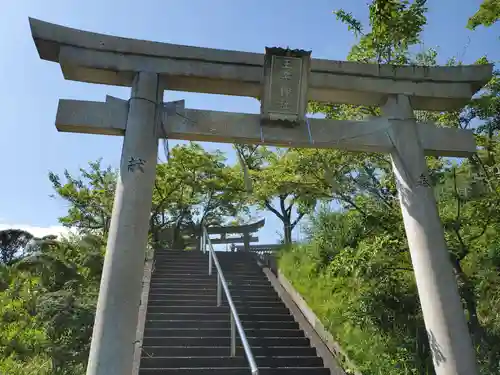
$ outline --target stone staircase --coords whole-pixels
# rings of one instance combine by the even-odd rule
[[[214,267],[213,276],[208,276],[208,256],[196,251],[176,251],[164,250],[156,252],[154,269],[151,280],[139,375],[216,375],[249,375],[250,371],[238,336],[236,357],[230,357],[230,313],[225,298],[222,307],[216,307],[216,272]],[[218,258],[225,276],[261,375],[329,375],[330,371],[323,367],[323,361],[318,356],[288,310],[283,303],[256,262],[247,254],[217,252]]]

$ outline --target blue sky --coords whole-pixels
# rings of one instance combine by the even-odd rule
[[[48,197],[52,192],[47,176],[49,170],[60,173],[65,169],[75,172],[89,161],[102,157],[105,164],[118,165],[122,140],[117,137],[60,133],[56,131],[54,123],[58,99],[104,100],[106,94],[128,98],[130,89],[65,81],[57,64],[40,60],[30,35],[28,16],[43,20],[85,30],[127,37],[189,45],[263,53],[265,46],[284,46],[312,50],[313,57],[343,60],[356,40],[332,14],[333,9],[344,8],[366,23],[368,0],[319,0],[309,3],[292,0],[260,0],[248,1],[226,0],[119,0],[44,0],[3,0],[0,27],[0,104],[2,111],[0,122],[0,151],[3,162],[0,189],[0,228],[12,226],[30,229],[36,233],[57,230],[57,218],[66,212],[66,207],[62,201]],[[470,32],[465,27],[468,18],[479,6],[481,0],[429,0],[428,24],[423,37],[425,44],[417,49],[437,48],[441,61],[453,56],[469,63],[486,53],[490,59],[500,60],[499,40],[500,26]],[[186,107],[239,112],[259,112],[259,104],[255,99],[177,92],[166,92],[166,100],[186,99]],[[272,215],[262,214],[268,219],[266,228],[260,231],[261,242],[276,242],[281,228]],[[206,144],[207,149],[219,148],[231,153],[230,160],[235,160],[230,145]]]

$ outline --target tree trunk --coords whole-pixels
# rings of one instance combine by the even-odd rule
[[[474,343],[476,345],[480,344],[482,337],[482,327],[479,321],[477,314],[477,307],[473,290],[473,286],[467,276],[464,272],[458,259],[454,259],[453,266],[458,277],[460,285],[459,289],[461,296],[465,303],[465,306],[468,312],[469,328],[471,332]]]
[[[287,246],[288,245],[292,243],[292,227],[290,222],[290,218],[283,223],[284,229],[284,242]]]
[[[150,220],[150,230],[149,228],[151,235],[151,244],[154,249],[158,249],[157,248],[159,244],[159,225],[156,225],[155,220],[155,215],[151,215]]]
[[[423,375],[434,374],[431,351],[428,339],[428,335],[423,322],[421,326],[417,326],[416,336],[417,340],[416,355],[416,362],[418,374]]]

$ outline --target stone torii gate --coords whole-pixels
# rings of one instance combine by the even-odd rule
[[[262,219],[254,223],[239,225],[212,227],[207,228],[208,235],[214,234],[216,235],[220,235],[220,238],[211,239],[211,244],[227,244],[244,243],[243,247],[245,251],[250,251],[250,246],[251,242],[257,242],[259,241],[258,237],[251,235],[254,233],[265,225],[265,219]],[[231,237],[227,237],[228,234],[240,234],[240,237],[233,238]]]
[[[257,231],[265,225],[265,219],[261,219],[258,222],[239,225],[217,226],[211,226],[206,229],[209,235],[214,234],[219,236],[219,238],[211,238],[211,242],[213,245],[218,244],[232,244],[243,243],[244,249],[246,251],[250,251],[250,244],[253,242],[258,242],[259,238],[253,235]],[[184,234],[188,236],[186,245],[191,245],[195,244],[197,250],[201,250],[200,246],[203,234],[201,228],[199,228],[182,231],[181,236]],[[159,236],[160,240],[169,240],[173,242],[173,227],[162,229]],[[226,235],[239,234],[239,237],[230,237]]]
[[[158,138],[166,136],[175,139],[297,147],[334,148],[355,151],[390,153],[400,198],[401,207],[424,318],[438,375],[477,375],[476,361],[444,237],[432,189],[429,184],[425,155],[468,156],[476,151],[473,135],[470,131],[436,127],[432,124],[416,123],[412,110],[448,110],[461,108],[491,77],[493,66],[427,67],[378,65],[313,59],[303,51],[268,49],[266,55],[177,45],[121,38],[87,32],[30,19],[32,33],[40,58],[59,63],[65,79],[78,81],[132,87],[129,101],[107,97],[105,102],[60,100],[56,122],[58,131],[124,136],[122,155],[92,340],[87,375],[122,375],[131,373],[144,258],[158,147]],[[262,98],[262,113],[257,115],[194,110],[163,105],[163,89]],[[324,102],[382,106],[384,116],[368,121],[304,120],[307,99]]]

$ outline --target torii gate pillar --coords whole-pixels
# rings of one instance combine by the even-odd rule
[[[443,227],[439,215],[433,190],[428,181],[428,170],[423,149],[420,143],[416,123],[408,97],[401,95],[390,97],[382,111],[392,124],[390,137],[395,145],[391,155],[392,163],[399,195],[401,209],[426,328],[437,375],[470,375],[477,374],[476,361],[455,278],[444,236]]]
[[[137,320],[141,296],[142,280],[144,269],[145,246],[147,242],[148,229],[156,167],[158,147],[158,139],[156,131],[157,113],[157,103],[162,103],[163,92],[160,88],[158,74],[141,72],[136,74],[133,82],[120,165],[120,172],[117,184],[100,288],[87,371],[87,375],[129,374],[132,367]]]

